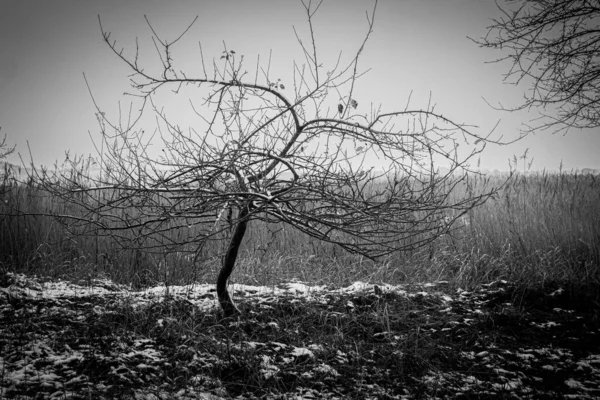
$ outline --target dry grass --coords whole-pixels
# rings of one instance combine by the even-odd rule
[[[326,284],[330,288],[309,298],[299,295],[259,296],[233,291],[245,315],[240,320],[224,320],[216,309],[204,310],[192,301],[215,300],[212,291],[194,299],[173,294],[136,306],[132,300],[117,298],[117,291],[78,298],[52,298],[11,295],[26,286],[7,271],[69,279],[94,289],[102,276],[134,288],[162,283],[168,285],[215,281],[226,240],[211,242],[194,262],[192,253],[142,254],[117,247],[105,237],[94,235],[71,235],[53,218],[11,215],[18,209],[30,214],[70,212],[68,207],[33,186],[5,184],[0,187],[0,291],[2,339],[0,358],[6,361],[0,377],[7,382],[20,370],[57,377],[66,398],[133,398],[135,393],[178,393],[160,398],[198,398],[198,392],[214,398],[292,398],[296,396],[330,398],[489,398],[511,398],[537,393],[546,398],[596,396],[597,374],[589,369],[598,353],[600,290],[600,188],[599,177],[564,173],[516,175],[499,195],[460,219],[453,231],[418,251],[402,253],[374,262],[317,241],[281,225],[251,224],[232,279],[236,283],[273,286],[296,279],[313,284]],[[404,284],[407,293],[370,288],[360,292],[332,290],[359,280],[372,283]],[[5,385],[6,394],[31,398],[48,389],[46,381],[44,386]],[[475,190],[486,182],[476,179],[461,190]],[[128,296],[145,298],[145,292],[127,290]],[[439,281],[435,286],[417,283]],[[51,364],[48,360],[71,360]]]
[[[383,286],[365,285],[338,290],[294,284],[276,288],[238,287],[234,292],[244,312],[244,318],[221,319],[213,290],[205,286],[173,288],[168,294],[160,290],[133,292],[106,281],[92,281],[88,287],[62,282],[43,281],[0,271],[0,397],[26,399],[300,399],[431,399],[436,398],[483,399],[545,398],[599,398],[598,373],[600,323],[598,310],[585,305],[574,306],[560,289],[528,294],[520,304],[509,302],[513,288],[502,280],[473,291],[453,290],[445,283],[418,285]]]
[[[451,233],[443,236],[429,246],[413,252],[399,254],[374,262],[359,256],[348,254],[333,245],[320,242],[286,226],[259,222],[250,225],[232,280],[238,283],[270,285],[295,279],[317,284],[345,285],[358,280],[376,283],[426,282],[443,279],[465,288],[501,278],[530,287],[540,287],[558,281],[590,286],[598,282],[600,275],[600,178],[590,175],[541,173],[516,175],[499,195],[460,219]],[[106,276],[117,282],[141,287],[158,283],[179,284],[190,282],[213,282],[219,269],[220,255],[227,243],[225,239],[210,243],[194,261],[193,251],[156,254],[143,254],[118,247],[106,237],[99,237],[91,231],[78,236],[70,235],[55,219],[32,216],[11,216],[17,209],[27,213],[68,213],[69,207],[32,185],[15,185],[6,179],[0,190],[0,245],[1,261],[8,269],[21,272],[76,279]],[[497,176],[486,179],[474,178],[464,190],[477,191],[480,186],[506,177]]]

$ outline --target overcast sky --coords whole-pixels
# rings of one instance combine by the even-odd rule
[[[95,154],[90,135],[97,137],[99,130],[92,101],[83,77],[85,72],[98,105],[110,115],[116,115],[119,101],[126,102],[127,76],[130,72],[102,41],[97,15],[119,45],[132,52],[138,36],[144,61],[156,54],[149,39],[151,34],[144,18],[145,14],[162,37],[172,39],[181,33],[197,14],[198,20],[176,50],[180,66],[190,76],[201,76],[198,42],[202,44],[204,55],[219,58],[224,45],[245,56],[250,70],[260,53],[262,63],[272,50],[272,71],[285,82],[291,80],[293,59],[302,63],[303,57],[292,27],[307,39],[306,15],[300,2],[295,0],[213,1],[192,0],[188,1],[51,1],[3,0],[0,21],[0,133],[28,160],[27,140],[36,163],[50,165],[63,159],[66,150],[79,154]],[[359,81],[359,104],[381,103],[384,111],[402,110],[411,91],[413,108],[425,108],[431,91],[437,111],[457,122],[478,125],[477,133],[486,134],[501,120],[496,132],[508,138],[517,136],[519,126],[536,116],[532,113],[507,113],[491,109],[484,100],[509,106],[519,104],[526,88],[503,84],[502,77],[509,64],[485,64],[501,55],[491,50],[482,49],[466,38],[484,36],[489,19],[499,14],[494,2],[477,0],[379,0],[374,31],[367,45],[361,66],[372,70]],[[534,170],[566,168],[600,168],[600,131],[571,131],[567,136],[539,133],[508,147],[488,147],[481,158],[481,168],[507,170],[510,157],[522,155],[528,147]],[[326,0],[314,20],[318,49],[325,63],[335,59],[341,50],[346,58],[359,47],[367,28],[364,12],[372,8],[372,1]],[[180,114],[176,122],[185,125],[185,114]]]

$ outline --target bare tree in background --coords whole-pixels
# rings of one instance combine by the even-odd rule
[[[361,54],[373,27],[376,5],[367,16],[365,39],[348,65],[337,64],[327,71],[320,63],[312,25],[317,6],[305,5],[310,34],[309,41],[296,35],[306,60],[303,65],[296,64],[289,82],[271,77],[269,64],[249,74],[243,67],[243,57],[228,48],[208,67],[200,49],[205,73],[195,78],[175,67],[172,49],[190,28],[171,42],[161,37],[149,22],[157,52],[158,73],[140,64],[139,49],[129,58],[102,27],[103,37],[109,47],[131,70],[132,87],[143,103],[139,114],[131,112],[114,124],[97,108],[103,141],[97,144],[99,173],[90,173],[79,160],[72,161],[71,174],[44,178],[46,188],[78,207],[79,215],[66,216],[72,228],[92,226],[121,243],[136,247],[141,252],[158,252],[194,244],[198,252],[225,233],[230,241],[222,256],[222,267],[217,279],[217,296],[226,317],[240,313],[226,289],[248,224],[256,221],[284,223],[317,239],[338,245],[348,251],[375,258],[425,245],[448,230],[454,220],[487,199],[493,192],[467,193],[461,198],[452,197],[453,190],[467,183],[469,164],[490,140],[470,132],[468,127],[455,123],[436,112],[433,107],[386,112],[364,106],[355,96]],[[203,96],[201,101],[190,99],[190,107],[202,123],[185,129],[175,124],[156,103],[156,94],[165,87],[177,92],[186,87],[193,88]],[[147,108],[156,115],[156,130],[151,136],[135,126]],[[151,145],[162,145],[162,157],[150,153]],[[459,152],[459,142],[474,145],[464,155]],[[134,232],[134,241],[124,232]],[[445,168],[434,167],[440,161]]]
[[[600,125],[600,2],[596,0],[520,0],[505,2],[509,5],[505,8],[498,6],[504,15],[501,19],[494,19],[485,38],[474,41],[483,47],[509,51],[509,55],[495,61],[511,60],[512,65],[505,75],[505,81],[516,85],[524,83],[532,86],[526,93],[523,104],[515,108],[506,108],[500,105],[501,109],[512,111],[536,107],[542,115],[538,123],[526,127],[525,132],[550,129],[555,132],[566,131],[570,128],[594,128]]]

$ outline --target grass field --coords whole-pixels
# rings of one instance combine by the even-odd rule
[[[226,239],[213,242],[194,263],[193,253],[175,252],[159,256],[120,249],[103,236],[69,234],[57,220],[33,214],[63,214],[74,210],[34,185],[15,185],[6,180],[0,191],[0,257],[0,398],[201,399],[375,398],[390,399],[441,398],[597,398],[600,371],[600,178],[592,175],[539,173],[515,175],[498,195],[460,219],[451,232],[413,253],[400,253],[374,262],[314,240],[284,226],[255,223],[249,229],[232,280],[232,291],[243,312],[241,319],[223,319],[216,305],[214,285]],[[471,191],[486,182],[475,179]]]
[[[333,245],[320,242],[281,224],[251,223],[232,279],[235,283],[269,285],[296,279],[313,284],[347,285],[355,281],[395,284],[448,280],[463,288],[500,279],[541,287],[550,282],[559,281],[577,285],[596,284],[600,277],[600,178],[592,175],[536,173],[515,175],[498,195],[460,219],[452,231],[428,246],[409,253],[398,253],[376,262],[347,253]],[[12,216],[17,208],[27,214],[66,214],[74,212],[67,205],[32,185],[11,185],[7,179],[1,189],[2,203],[0,207],[0,247],[3,266],[13,271],[75,279],[107,277],[118,283],[141,287],[158,283],[183,284],[193,281],[204,283],[213,282],[220,266],[220,256],[227,243],[226,238],[206,245],[194,264],[194,246],[188,247],[189,253],[180,251],[155,255],[121,249],[107,238],[95,236],[92,229],[82,236],[71,236],[55,219],[38,216]],[[488,184],[500,183],[504,176],[488,177]],[[482,178],[475,178],[471,190],[484,183]]]

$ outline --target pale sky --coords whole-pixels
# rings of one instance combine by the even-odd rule
[[[62,161],[67,150],[74,154],[95,154],[88,131],[97,138],[99,130],[94,107],[83,77],[85,72],[98,104],[109,114],[115,117],[119,101],[126,105],[130,100],[124,96],[130,72],[103,42],[98,23],[99,14],[105,27],[129,55],[135,48],[135,37],[139,38],[143,61],[156,55],[150,40],[151,33],[144,19],[145,14],[162,37],[172,39],[180,34],[197,14],[198,21],[173,53],[188,76],[201,76],[198,42],[202,43],[205,57],[219,58],[225,44],[244,56],[252,76],[258,54],[264,62],[272,49],[272,72],[286,83],[292,79],[292,61],[303,62],[302,51],[295,38],[293,25],[307,41],[306,15],[300,2],[295,0],[169,1],[138,0],[134,1],[50,1],[2,0],[0,19],[0,133],[29,161],[27,140],[36,164],[52,165],[56,161]],[[412,90],[412,108],[425,108],[431,91],[437,111],[457,122],[480,126],[476,131],[484,136],[501,120],[496,132],[506,138],[517,137],[519,125],[535,117],[534,113],[509,113],[491,109],[483,99],[508,106],[519,105],[526,88],[503,84],[502,77],[509,64],[485,64],[502,54],[479,47],[466,38],[484,36],[491,18],[499,15],[494,1],[470,0],[379,0],[373,32],[359,66],[372,69],[358,84],[357,98],[361,104],[381,104],[384,111],[402,110]],[[600,130],[572,131],[567,136],[538,133],[507,147],[489,146],[481,157],[481,169],[508,170],[508,159],[522,154],[528,148],[533,170],[557,169],[562,162],[564,169],[600,168]],[[367,28],[364,12],[372,9],[372,1],[325,0],[313,22],[319,51],[325,64],[334,60],[341,50],[346,60],[360,45]],[[185,126],[185,114],[180,114],[175,122]],[[10,157],[9,162],[19,163],[18,157]]]

